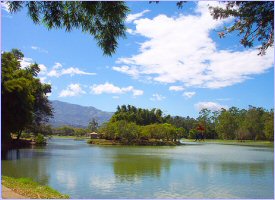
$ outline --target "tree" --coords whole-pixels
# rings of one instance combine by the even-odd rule
[[[219,33],[220,37],[224,37],[225,35],[234,31],[238,31],[238,35],[243,35],[240,42],[244,47],[252,47],[257,39],[261,43],[261,47],[259,49],[259,55],[264,55],[267,49],[273,46],[274,38],[274,1],[235,1],[231,2],[227,2],[225,8],[217,7],[210,7],[210,12],[214,19],[223,19],[231,17],[235,18],[232,27],[225,27],[224,30]]]
[[[216,130],[218,134],[219,138],[224,139],[231,139],[231,140],[236,138],[236,136],[238,128],[237,114],[238,110],[237,111],[235,107],[233,107],[228,110],[223,109],[220,114],[217,118],[216,125]]]
[[[264,132],[266,139],[271,140],[269,141],[273,141],[274,139],[274,112],[273,108],[270,112],[266,112],[265,114],[264,125]]]
[[[244,124],[245,128],[249,131],[250,137],[250,139],[257,140],[261,139],[265,139],[264,130],[264,123],[263,116],[265,112],[265,110],[264,109],[260,107],[258,108],[253,106],[249,106],[249,108],[246,113],[244,120]]]
[[[125,37],[126,26],[124,24],[127,13],[129,10],[125,2],[119,1],[110,1],[106,2],[102,1],[8,1],[9,11],[13,13],[20,11],[23,7],[27,8],[30,17],[35,24],[44,24],[48,29],[57,28],[65,28],[65,30],[69,32],[75,28],[80,29],[84,32],[94,36],[97,41],[98,45],[102,48],[105,55],[112,55],[115,51],[117,47],[119,37]]]
[[[92,132],[96,132],[98,129],[98,123],[96,119],[94,117],[90,123],[89,121],[88,130],[89,128]]]
[[[38,78],[36,77],[39,72],[39,68],[37,64],[33,64],[24,69],[21,68],[20,61],[24,56],[22,52],[18,50],[14,49],[10,52],[6,52],[2,53],[1,68],[2,75],[1,84],[1,108],[2,112],[1,123],[1,132],[2,144],[11,142],[11,133],[15,133],[17,132],[21,133],[23,129],[30,125],[36,123],[40,123],[44,119],[52,114],[50,105],[46,95],[50,90],[50,86],[46,84],[42,84]]]

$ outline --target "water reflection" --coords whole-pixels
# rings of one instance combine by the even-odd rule
[[[3,175],[17,178],[24,177],[28,177],[40,183],[40,184],[47,185],[49,181],[49,174],[47,170],[47,161],[45,160],[32,159],[34,155],[38,156],[39,155],[43,156],[43,152],[36,152],[36,153],[29,151],[21,149],[22,150],[13,150],[9,152],[6,158],[8,159],[4,163],[2,159],[2,167],[1,165],[2,173]]]
[[[141,177],[147,176],[148,177],[160,177],[162,172],[162,171],[169,172],[171,162],[170,159],[165,159],[158,156],[141,155],[127,154],[119,154],[115,156],[114,157],[113,166],[114,174],[117,176],[115,177],[120,179],[120,181],[135,181]]]
[[[5,160],[2,160],[2,174],[14,177],[30,177],[38,182],[49,185],[59,191],[68,194],[73,198],[103,198],[107,199],[114,198],[273,198],[273,193],[274,180],[273,149],[215,145],[186,145],[172,148],[162,147],[98,146],[88,144],[84,141],[77,141],[65,139],[53,139],[46,148],[23,149],[11,151],[5,154]]]

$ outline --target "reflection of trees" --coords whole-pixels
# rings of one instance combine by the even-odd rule
[[[170,160],[168,159],[164,159],[158,156],[135,155],[131,154],[129,155],[121,154],[123,155],[118,155],[114,157],[113,167],[115,175],[120,179],[124,182],[124,180],[131,181],[138,178],[142,176],[150,176],[150,177],[154,176],[159,177],[161,174],[162,170],[164,170],[168,171],[170,167]]]
[[[45,156],[47,155],[43,152],[37,152],[32,150],[22,149],[13,149],[15,150],[11,150],[3,157],[7,160],[2,160],[2,175],[18,178],[21,177],[28,177],[39,183],[44,185],[48,184],[49,176],[47,172],[46,166],[47,166],[44,160],[42,159],[36,159],[38,153],[40,157],[41,156]]]
[[[229,162],[211,163],[205,162],[201,162],[199,163],[200,169],[201,169],[206,172],[207,172],[212,169],[214,171],[219,171],[226,172],[230,173],[235,174],[241,173],[242,175],[244,173],[252,175],[256,174],[259,175],[263,175],[266,173],[270,173],[269,169],[272,170],[273,170],[273,162],[267,163],[243,163]]]

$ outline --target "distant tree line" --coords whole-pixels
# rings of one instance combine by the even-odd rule
[[[210,139],[241,140],[268,140],[273,141],[274,137],[274,133],[273,129],[274,123],[274,109],[268,110],[263,108],[250,106],[247,110],[234,107],[227,109],[222,109],[219,111],[211,111],[207,109],[202,109],[199,114],[199,118],[183,117],[177,116],[173,117],[169,115],[163,115],[163,112],[159,109],[143,109],[128,105],[117,106],[117,110],[112,117],[109,122],[103,124],[99,129],[105,139],[114,140],[126,140],[129,142],[139,140],[148,140],[150,139],[172,141],[177,141],[181,138],[187,138],[194,139],[199,130],[198,127],[203,127],[203,134],[205,138]]]

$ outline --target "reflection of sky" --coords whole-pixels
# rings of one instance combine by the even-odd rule
[[[108,147],[90,146],[83,141],[82,142],[71,140],[57,140],[60,145],[59,148],[54,148],[57,144],[53,145],[49,145],[45,151],[40,150],[35,152],[30,149],[21,151],[21,158],[17,160],[6,160],[2,161],[3,174],[9,175],[14,174],[18,177],[23,177],[27,176],[36,177],[40,183],[45,179],[50,186],[63,193],[68,194],[73,198],[273,198],[274,177],[273,172],[273,149],[248,147],[242,147],[227,145],[188,145],[170,148],[166,147]],[[77,148],[68,149],[67,146],[72,146],[76,144]]]
[[[76,183],[77,185],[77,177],[76,177],[69,171],[57,170],[56,173],[56,178],[59,184],[65,185],[68,189],[75,189]]]

